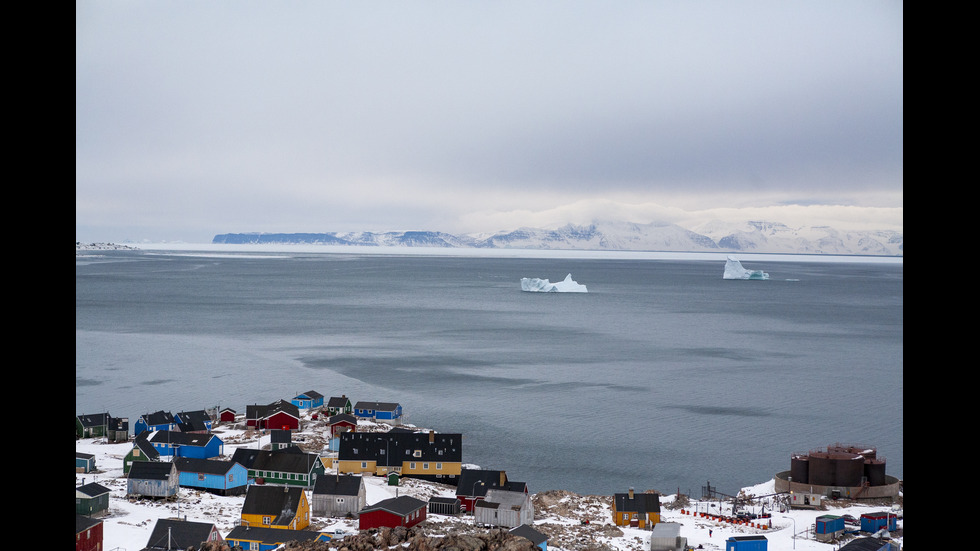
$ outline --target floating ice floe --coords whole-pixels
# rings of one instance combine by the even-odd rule
[[[587,287],[574,281],[570,272],[562,282],[552,283],[547,279],[531,278],[521,278],[521,287],[522,291],[537,292],[574,292],[587,293]]]
[[[728,255],[723,278],[726,279],[751,280],[765,280],[769,279],[769,274],[761,270],[747,270],[741,265],[740,261],[732,256]]]

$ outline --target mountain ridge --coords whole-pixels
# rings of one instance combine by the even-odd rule
[[[647,223],[600,221],[578,225],[569,223],[553,229],[525,227],[488,234],[454,234],[445,232],[419,230],[372,232],[318,232],[276,233],[256,232],[216,234],[212,240],[213,244],[301,244],[467,248],[517,248],[524,249],[649,251],[811,254],[878,256],[903,256],[903,232],[891,230],[840,230],[827,226],[792,227],[778,222],[757,220],[734,223],[714,221],[693,229],[687,229],[672,223]]]

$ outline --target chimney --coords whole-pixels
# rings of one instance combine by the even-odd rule
[[[634,499],[634,488],[630,487],[629,489],[628,496],[629,494],[629,499]]]
[[[430,430],[429,433],[429,443],[432,444],[434,443],[435,439],[435,432],[434,430]]]

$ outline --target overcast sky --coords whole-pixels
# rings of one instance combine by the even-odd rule
[[[745,1],[291,1],[76,0],[76,239],[83,241],[209,241],[216,233],[417,230],[485,232],[604,219],[671,222],[687,227],[712,218],[766,219],[793,225],[819,224],[901,230],[903,222],[903,3],[895,0]]]

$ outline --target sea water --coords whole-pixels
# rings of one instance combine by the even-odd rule
[[[265,404],[313,389],[327,397],[345,394],[353,400],[396,402],[403,405],[406,423],[443,432],[463,433],[463,463],[507,471],[509,479],[527,482],[532,493],[552,489],[607,495],[632,488],[696,494],[708,483],[729,495],[790,468],[790,455],[841,443],[874,447],[885,460],[887,475],[903,476],[903,272],[902,263],[772,260],[743,264],[770,273],[769,281],[724,281],[724,261],[597,258],[474,257],[316,253],[195,254],[179,252],[101,251],[76,256],[76,414],[105,412],[134,421],[143,413],[229,407],[243,413],[247,404]],[[561,281],[569,272],[589,293],[522,293],[523,276]]]

